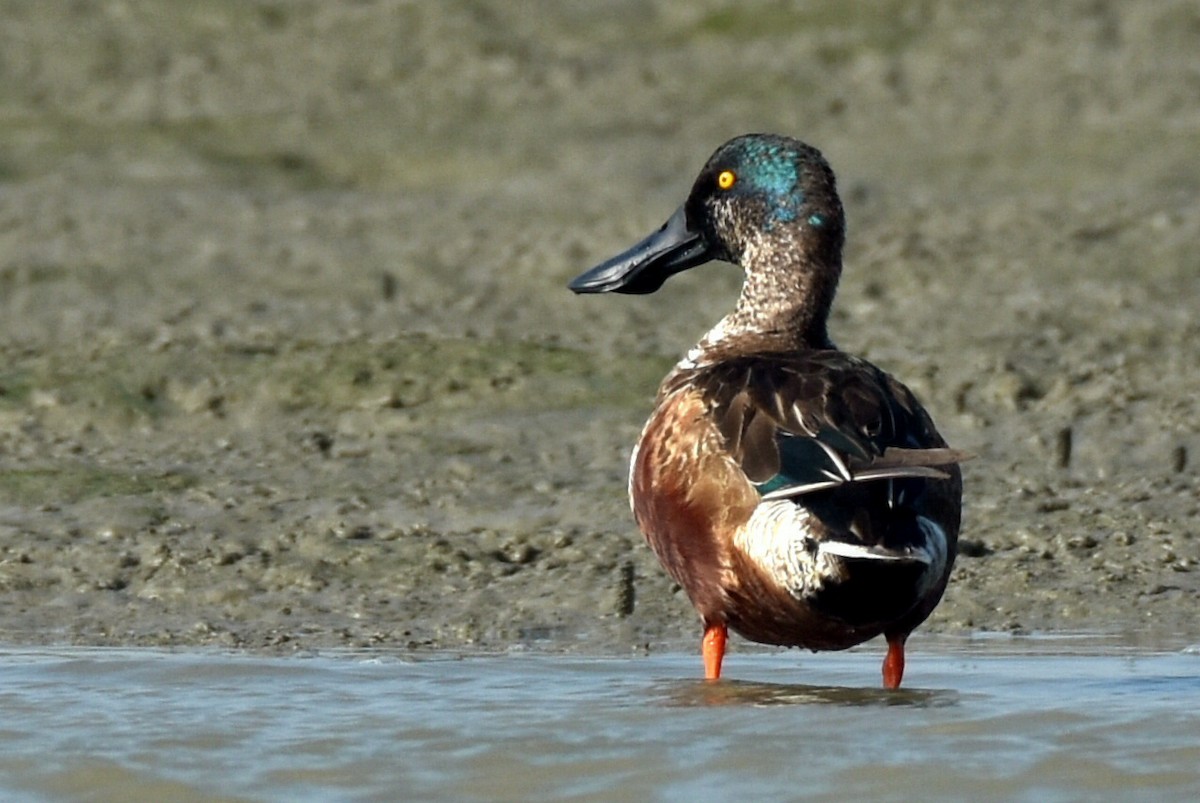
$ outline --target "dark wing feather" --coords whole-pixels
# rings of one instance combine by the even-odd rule
[[[868,363],[837,351],[810,351],[784,356],[776,354],[744,357],[699,369],[687,379],[704,387],[730,453],[763,494],[790,496],[835,486],[847,481],[917,477],[943,479],[949,476],[938,468],[966,459],[967,454],[948,448],[909,389]]]

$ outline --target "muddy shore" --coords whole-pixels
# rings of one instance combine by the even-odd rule
[[[788,132],[822,148],[839,176],[849,219],[847,266],[832,323],[834,339],[910,384],[952,444],[980,455],[967,465],[963,556],[927,631],[1093,631],[1149,640],[1195,636],[1200,590],[1200,97],[1200,8],[1194,3],[878,3],[854,14],[835,2],[721,4],[630,0],[608,4],[394,3],[250,3],[217,0],[188,6],[135,2],[5,4],[0,47],[0,642],[207,645],[287,650],[341,646],[490,649],[516,644],[608,651],[693,639],[697,622],[635,531],[625,500],[626,460],[661,375],[735,300],[738,271],[718,264],[675,278],[655,297],[572,298],[563,283],[663,222],[715,145],[746,130]]]

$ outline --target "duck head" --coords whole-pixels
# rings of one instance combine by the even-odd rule
[[[718,148],[700,172],[685,203],[657,230],[635,245],[575,278],[567,285],[573,292],[645,294],[657,291],[670,276],[714,259],[740,264],[750,279],[754,273],[824,270],[835,285],[840,271],[845,222],[832,171],[818,150],[795,139],[775,135],[753,134],[737,137]],[[796,282],[803,287],[810,283],[797,275]]]

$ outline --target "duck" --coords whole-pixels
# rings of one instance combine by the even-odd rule
[[[962,462],[972,455],[949,447],[912,391],[881,368],[836,348],[828,333],[829,315],[843,267],[845,217],[832,169],[819,150],[792,137],[749,133],[722,144],[705,163],[683,204],[654,233],[568,282],[575,294],[656,293],[671,276],[715,260],[740,266],[745,276],[734,309],[717,322],[665,377],[631,458],[628,488],[634,519],[665,571],[684,591],[701,619],[701,655],[706,679],[719,680],[730,630],[753,642],[818,651],[847,649],[883,634],[888,646],[881,670],[885,689],[901,687],[907,639],[942,600],[955,560],[961,520]]]

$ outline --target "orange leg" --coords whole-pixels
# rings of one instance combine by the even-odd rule
[[[888,651],[882,669],[884,687],[890,689],[896,689],[900,687],[905,665],[904,645],[908,634],[887,634]]]
[[[705,676],[707,680],[716,680],[720,678],[722,661],[724,656],[727,638],[727,626],[721,622],[716,624],[706,624],[705,630],[702,642],[702,652],[705,669]]]

